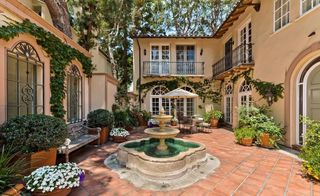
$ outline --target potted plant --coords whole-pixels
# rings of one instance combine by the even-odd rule
[[[76,163],[63,163],[53,166],[45,166],[41,167],[34,171],[28,176],[25,177],[26,185],[26,189],[30,191],[32,195],[41,196],[65,196],[70,193],[72,188],[80,186],[80,182],[84,179],[84,171],[78,167]]]
[[[208,124],[209,122],[212,128],[217,128],[218,126],[219,119],[223,118],[222,117],[222,113],[221,111],[212,109],[212,110],[209,111],[204,114],[204,119]]]
[[[282,131],[279,125],[274,122],[274,121],[270,119],[269,121],[266,121],[255,125],[255,127],[258,133],[257,142],[259,144],[263,147],[267,148],[271,148],[278,147],[277,145],[277,141],[281,140],[283,136]]]
[[[17,158],[17,152],[14,151],[16,151],[13,147],[9,146],[2,146],[0,154],[0,194],[7,195],[13,195],[11,196],[20,195],[21,191],[24,187],[21,181],[23,179],[23,175],[26,171],[25,170],[28,165],[27,160],[23,157],[21,157]]]
[[[131,135],[130,134],[128,131],[122,128],[113,128],[110,133],[110,137],[111,136],[113,137],[113,141],[119,143],[126,141],[127,141],[127,136]]]
[[[143,120],[142,125],[139,126],[147,126],[148,122],[151,118],[152,114],[151,116],[151,113],[145,110],[142,110],[141,112]]]
[[[256,133],[255,134],[255,130],[251,127],[241,127],[236,129],[235,129],[234,133],[237,141],[239,143],[246,146],[251,146]]]
[[[124,110],[118,109],[116,110],[115,110],[113,114],[114,114],[114,118],[115,122],[114,123],[114,127],[120,127],[125,129],[129,131],[131,131],[133,126],[134,126],[134,120],[130,115],[128,112],[128,110]]]
[[[27,156],[30,161],[31,168],[37,168],[46,165],[56,165],[56,160],[57,148],[64,143],[68,135],[67,127],[64,121],[61,119],[50,116],[39,114],[33,114],[31,115],[27,115],[19,116],[15,118],[11,119],[5,123],[0,127],[0,131],[7,145],[15,146],[21,155],[22,156]]]
[[[114,123],[114,118],[113,114],[109,111],[104,109],[98,109],[91,112],[87,115],[88,125],[90,127],[95,127],[93,128],[99,127],[101,128],[100,137],[100,144],[101,144],[105,143],[108,139],[109,135],[109,132],[112,127]]]

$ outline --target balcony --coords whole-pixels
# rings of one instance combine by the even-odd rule
[[[146,61],[144,62],[143,63],[143,76],[145,77],[160,76],[186,76],[203,77],[204,75],[204,62],[179,62],[159,61]]]
[[[236,48],[230,53],[225,56],[213,65],[213,77],[217,79],[222,79],[227,76],[231,74],[234,71],[246,70],[247,69],[253,66],[254,66],[254,61],[252,53],[252,45],[254,44],[244,44],[240,45]]]

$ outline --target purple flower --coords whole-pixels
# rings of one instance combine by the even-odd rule
[[[83,171],[80,175],[80,184],[84,181],[85,177],[85,173]]]

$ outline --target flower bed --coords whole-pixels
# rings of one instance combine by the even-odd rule
[[[34,171],[28,176],[25,177],[26,185],[26,189],[32,192],[39,192],[46,193],[51,192],[57,189],[69,189],[80,186],[80,182],[83,177],[84,173],[82,169],[78,167],[76,163],[64,163],[59,165],[51,166],[47,166],[41,167]]]

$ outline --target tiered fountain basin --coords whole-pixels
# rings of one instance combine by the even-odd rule
[[[149,178],[156,179],[175,179],[185,175],[188,171],[199,167],[207,162],[207,155],[205,146],[203,144],[182,139],[174,139],[172,138],[164,140],[167,147],[167,150],[158,150],[159,143],[159,139],[151,139],[142,139],[123,143],[118,146],[117,159],[121,165],[125,167],[135,171],[141,175]],[[167,132],[169,130],[166,128]]]

